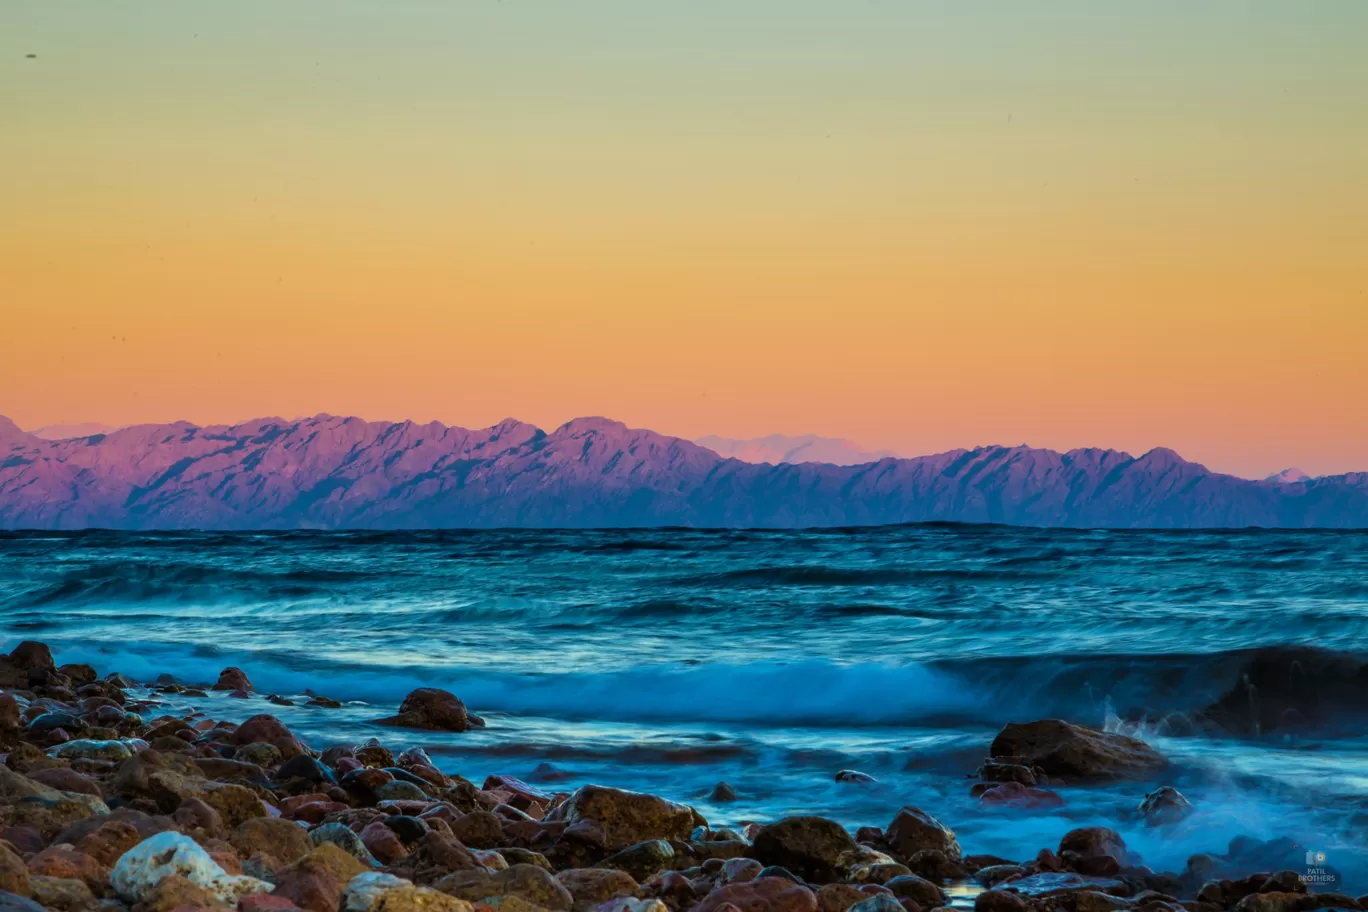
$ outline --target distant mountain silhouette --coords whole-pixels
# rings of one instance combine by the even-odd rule
[[[72,424],[63,424],[44,426],[28,433],[43,439],[54,440],[70,439],[109,433],[117,429],[111,426],[93,422]]]
[[[482,430],[320,415],[305,419],[264,418],[233,426],[199,427],[186,422],[128,427],[105,435],[46,442],[0,417],[0,528],[255,529],[284,528],[577,527],[684,525],[718,527],[799,527],[949,521],[1083,527],[1368,527],[1368,472],[1291,483],[1246,480],[1210,471],[1163,448],[1136,457],[1109,449],[1078,449],[1065,453],[1026,447],[987,447],[845,467],[815,463],[768,465],[729,459],[696,444],[601,418],[578,418],[549,433],[512,419]]]
[[[723,456],[753,463],[785,464],[814,462],[843,466],[864,464],[895,456],[892,451],[865,451],[852,441],[813,435],[791,436],[774,434],[764,437],[748,439],[725,438],[714,435],[697,438],[694,442]]]

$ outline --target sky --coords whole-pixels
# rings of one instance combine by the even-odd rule
[[[928,2],[914,0],[617,2],[137,2],[9,0],[0,6],[0,412],[27,429],[54,423],[222,422],[326,413],[487,426],[511,415],[550,428],[578,415],[603,415],[678,436],[824,433],[911,455],[986,444],[1113,447],[1137,453],[1162,445],[1216,469],[1256,477],[1293,465],[1315,474],[1368,469],[1368,2]]]

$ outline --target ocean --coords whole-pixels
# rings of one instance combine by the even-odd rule
[[[884,826],[905,803],[920,806],[954,828],[965,851],[1025,860],[1075,826],[1111,825],[1154,870],[1182,870],[1189,854],[1224,851],[1233,837],[1289,838],[1326,856],[1351,892],[1368,892],[1368,747],[1363,692],[1328,694],[1325,718],[1274,732],[1213,733],[1182,722],[1239,685],[1254,660],[1296,646],[1298,675],[1333,652],[1352,665],[1368,650],[1368,533],[1280,531],[1170,532],[1040,530],[994,526],[925,525],[799,532],[693,530],[199,533],[0,533],[0,623],[7,643],[42,639],[62,662],[85,662],[144,681],[169,673],[182,682],[212,682],[226,665],[244,668],[260,692],[294,696],[311,690],[346,702],[342,710],[286,707],[213,695],[193,703],[219,719],[272,711],[316,747],[377,737],[389,745],[422,744],[441,768],[479,782],[494,772],[526,777],[545,762],[560,770],[559,789],[591,781],[652,792],[694,804],[715,824],[767,819],[815,812],[854,826]],[[1004,723],[1056,717],[1142,736],[1175,763],[1164,782],[1063,787],[1063,809],[984,808],[970,793],[973,772]],[[449,688],[489,723],[462,735],[404,731],[372,725],[415,686]],[[1176,785],[1196,808],[1180,823],[1150,828],[1132,811],[1154,784]],[[714,804],[709,795],[720,780],[734,786],[737,801]],[[868,773],[873,783],[836,782],[843,768]]]

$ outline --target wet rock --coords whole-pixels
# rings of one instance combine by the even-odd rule
[[[986,807],[1007,807],[1038,810],[1056,808],[1066,806],[1063,799],[1056,791],[1025,786],[1017,781],[1003,783],[985,790],[979,796],[980,804]]]
[[[111,883],[119,898],[129,903],[148,903],[159,885],[177,876],[202,889],[215,900],[234,905],[238,897],[255,892],[270,892],[271,885],[250,877],[229,875],[209,857],[208,853],[187,836],[169,831],[154,835],[136,846],[119,859],[112,872]]]
[[[1055,718],[1032,722],[1009,724],[996,736],[989,749],[993,758],[1008,756],[1024,759],[1031,767],[1038,767],[1051,777],[1060,776],[1068,780],[1089,781],[1150,778],[1166,769],[1169,761],[1144,742],[1130,737],[1075,725]]]
[[[1026,908],[1025,902],[1017,893],[1000,890],[988,890],[975,897],[974,912],[1025,912]]]
[[[73,792],[90,795],[102,799],[103,794],[98,784],[92,779],[69,768],[52,768],[32,771],[29,775],[31,779],[61,791]]]
[[[309,853],[314,845],[306,831],[295,823],[281,818],[257,817],[243,822],[233,829],[228,840],[242,857],[249,857],[259,852],[272,856],[286,864],[296,861]]]
[[[1012,763],[987,762],[979,771],[980,778],[984,781],[997,783],[1016,782],[1026,786],[1037,786],[1037,779],[1033,772],[1026,766]]]
[[[737,800],[737,795],[733,787],[725,782],[719,782],[713,789],[709,796],[710,801],[716,803],[731,802]]]
[[[422,788],[410,782],[397,779],[393,779],[376,787],[373,792],[376,801],[423,801],[428,797]]]
[[[761,878],[750,882],[729,884],[713,890],[694,907],[693,912],[722,912],[724,906],[731,905],[741,912],[817,912],[817,898],[810,889],[781,878]]]
[[[56,667],[50,649],[46,644],[35,641],[22,641],[9,655],[10,662],[16,667],[25,671],[41,670],[54,671]]]
[[[239,899],[238,912],[295,912],[300,908],[285,897],[266,894],[250,894]]]
[[[884,833],[884,840],[890,851],[897,857],[909,858],[918,851],[927,850],[941,851],[950,861],[959,861],[962,856],[962,850],[953,831],[933,816],[915,807],[907,806],[902,808],[890,823]]]
[[[277,718],[268,714],[261,714],[251,717],[242,723],[233,734],[232,740],[235,745],[244,746],[259,742],[271,744],[279,750],[282,757],[288,759],[310,753],[306,745],[301,741]]]
[[[812,816],[793,816],[764,827],[756,834],[750,855],[766,865],[779,865],[789,869],[808,880],[823,881],[835,879],[839,870],[849,863],[856,855],[858,847],[853,838],[840,824],[822,817]]]
[[[411,728],[460,732],[467,730],[471,726],[470,714],[462,701],[450,692],[435,688],[419,688],[409,693],[404,700],[397,715],[375,721],[379,724]]]
[[[276,771],[275,778],[277,782],[288,782],[292,780],[302,780],[321,785],[336,783],[336,777],[326,766],[317,759],[303,753],[283,762]]]
[[[468,847],[478,849],[490,849],[498,847],[505,841],[501,819],[492,812],[481,810],[477,810],[461,816],[450,823],[452,834]]]
[[[266,742],[255,742],[239,747],[232,759],[242,763],[254,765],[261,768],[275,767],[282,763],[283,757],[281,751],[273,744]]]
[[[986,887],[991,889],[999,884],[1012,878],[1024,875],[1026,871],[1024,867],[1012,864],[1001,864],[982,867],[972,875],[974,880]]]
[[[1003,888],[1020,894],[1031,899],[1053,898],[1088,891],[1117,896],[1126,896],[1131,892],[1131,888],[1120,880],[1098,877],[1089,877],[1069,872],[1061,873],[1050,873],[1035,874],[1006,883]]]
[[[1192,812],[1192,805],[1177,789],[1169,786],[1164,786],[1151,792],[1140,802],[1137,811],[1151,826],[1168,824],[1182,820]]]
[[[903,904],[889,894],[879,893],[862,899],[848,908],[854,912],[908,912]]]
[[[366,847],[360,836],[344,824],[335,822],[322,825],[310,831],[309,836],[313,845],[334,844],[366,867],[378,867],[379,863]]]
[[[390,864],[403,858],[408,854],[408,850],[395,832],[379,820],[365,827],[360,834],[360,838],[366,849],[382,864]]]
[[[388,872],[404,877],[421,885],[429,885],[449,873],[477,869],[481,867],[470,851],[457,840],[450,836],[431,829],[412,852],[397,862],[388,865]]]
[[[687,841],[695,823],[692,809],[656,796],[607,787],[590,785],[577,789],[560,809],[566,822],[572,827],[584,821],[593,821],[602,831],[604,848],[615,851],[632,845],[657,839]]]
[[[722,883],[743,883],[755,880],[765,866],[759,861],[752,858],[736,857],[725,861],[722,868]]]
[[[255,692],[255,688],[245,672],[241,669],[236,667],[229,667],[222,670],[218,679],[211,689],[215,691],[239,691],[249,693]]]
[[[190,910],[212,909],[217,910],[230,908],[229,904],[222,901],[208,889],[179,874],[170,874],[151,885],[137,906],[138,912],[186,912]]]
[[[664,840],[653,840],[625,848],[600,862],[602,867],[625,871],[638,881],[646,881],[657,872],[672,868],[675,857],[675,853],[670,843]]]
[[[867,784],[877,782],[874,776],[854,770],[847,770],[838,771],[835,776],[835,782],[846,783]]]
[[[944,904],[948,901],[945,892],[936,884],[915,875],[906,875],[891,879],[883,884],[898,900],[912,900],[925,909],[930,909]]]
[[[449,895],[472,902],[486,901],[492,897],[517,896],[545,910],[571,910],[574,900],[573,895],[546,870],[531,865],[515,865],[493,874],[479,869],[454,873],[437,881],[436,888]]]
[[[571,894],[574,912],[582,912],[615,897],[632,895],[638,886],[637,881],[625,871],[605,868],[581,868],[565,870],[555,875],[555,880]]]
[[[963,879],[968,874],[963,864],[948,858],[943,851],[932,849],[924,849],[913,854],[908,860],[908,867],[911,873],[935,882]]]
[[[1067,852],[1075,853],[1080,856],[1110,856],[1120,862],[1124,862],[1128,854],[1124,840],[1116,831],[1105,827],[1088,827],[1071,830],[1062,838],[1057,851],[1061,855]]]

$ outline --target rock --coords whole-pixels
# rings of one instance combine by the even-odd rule
[[[841,783],[846,783],[866,784],[878,782],[876,778],[868,774],[854,770],[841,770],[836,773],[835,777],[835,781]]]
[[[412,852],[397,862],[388,865],[388,872],[404,877],[421,885],[428,885],[448,874],[455,872],[482,869],[479,863],[468,849],[451,836],[431,829]]]
[[[862,899],[848,908],[854,912],[907,912],[903,905],[892,896],[884,893],[879,893]]]
[[[261,714],[251,717],[242,723],[233,734],[232,739],[235,745],[244,746],[259,742],[271,744],[279,750],[282,757],[288,759],[310,753],[306,745],[301,741],[277,718],[268,714]]]
[[[725,861],[722,870],[722,883],[741,883],[753,881],[758,877],[764,866],[761,862],[753,858],[735,857]]]
[[[356,876],[348,882],[343,892],[342,905],[344,912],[378,912],[383,906],[383,897],[389,892],[413,886],[412,883],[392,875],[379,872],[367,872]]]
[[[427,796],[421,787],[407,781],[396,779],[391,780],[376,787],[373,792],[376,801],[425,801]]]
[[[31,875],[26,863],[8,844],[0,842],[0,890],[22,895],[28,895],[30,891],[30,879]]]
[[[714,889],[693,908],[692,912],[722,912],[724,906],[731,905],[741,912],[817,912],[817,898],[810,889],[781,878],[761,878],[750,882],[730,884]]]
[[[1002,890],[987,890],[975,897],[974,912],[1025,912],[1026,904],[1018,894]]]
[[[630,897],[616,897],[594,907],[593,912],[671,912],[671,907],[660,900],[652,898],[642,899]]]
[[[933,816],[915,807],[905,806],[896,815],[884,832],[884,839],[893,855],[906,859],[923,850],[940,850],[950,861],[959,861],[962,857],[962,850],[953,831]]]
[[[303,753],[281,763],[275,774],[275,779],[280,782],[287,782],[291,780],[302,779],[319,785],[336,783],[336,777],[326,766],[317,759]]]
[[[571,892],[544,869],[531,865],[514,865],[505,870],[491,874],[481,869],[456,872],[437,881],[436,888],[449,895],[472,902],[485,901],[492,897],[517,896],[543,909],[552,910],[571,910],[574,901]]]
[[[167,831],[151,836],[124,854],[114,867],[111,878],[112,887],[120,898],[132,904],[147,902],[158,884],[176,875],[201,888],[216,900],[232,904],[242,895],[255,892],[269,892],[272,885],[249,877],[228,875],[199,845],[183,834]]]
[[[70,760],[94,760],[120,762],[129,758],[132,754],[127,745],[117,740],[99,740],[81,739],[66,742],[52,749],[48,754],[58,758]]]
[[[366,826],[360,834],[360,838],[366,849],[382,864],[390,864],[406,856],[409,852],[396,833],[382,822],[378,820]]]
[[[1105,827],[1087,827],[1072,830],[1065,834],[1059,845],[1058,854],[1062,855],[1066,852],[1072,852],[1084,857],[1099,856],[1110,856],[1120,862],[1125,862],[1128,854],[1124,840],[1117,832]]]
[[[45,912],[44,907],[33,901],[22,896],[6,891],[0,890],[0,912]]]
[[[121,819],[110,819],[79,840],[75,847],[107,868],[112,868],[123,854],[138,844],[144,838],[133,824]]]
[[[10,661],[17,667],[25,671],[42,670],[55,671],[55,664],[50,649],[46,644],[35,641],[22,641],[9,655]]]
[[[489,849],[498,847],[505,841],[501,819],[490,811],[476,810],[461,816],[450,823],[452,834],[468,847],[478,849]]]
[[[913,854],[908,860],[909,872],[937,883],[965,878],[967,873],[964,865],[959,862],[950,860],[942,851],[933,849],[924,849]]]
[[[1136,810],[1151,826],[1173,823],[1181,820],[1190,814],[1193,809],[1189,801],[1174,787],[1164,786],[1146,795]]]
[[[318,860],[312,860],[288,868],[278,876],[272,895],[286,898],[307,912],[336,912],[341,903],[343,886],[327,865]]]
[[[855,840],[840,824],[822,817],[812,816],[793,816],[765,826],[756,834],[750,855],[765,864],[782,866],[809,880],[822,881],[835,879],[839,870],[853,860],[858,850]]]
[[[1318,908],[1307,900],[1307,896],[1300,892],[1260,892],[1245,896],[1234,906],[1235,912],[1298,912],[1296,910]]]
[[[602,867],[625,871],[638,881],[644,882],[660,871],[671,869],[676,854],[670,843],[664,840],[653,840],[623,849],[600,862]]]
[[[945,892],[937,885],[916,875],[910,874],[892,878],[883,884],[898,900],[912,900],[925,909],[931,909],[943,905],[948,901]]]
[[[463,732],[470,727],[470,716],[463,702],[450,692],[434,688],[419,688],[409,693],[401,704],[398,715],[377,720],[377,724],[421,729]]]
[[[281,751],[273,744],[266,742],[254,742],[238,748],[232,759],[242,763],[254,765],[261,768],[274,767],[280,764],[283,759]]]
[[[1039,767],[1049,776],[1060,776],[1069,780],[1094,781],[1113,779],[1143,779],[1156,775],[1167,768],[1168,760],[1144,742],[1130,737],[1075,725],[1055,718],[1026,723],[1013,723],[1006,726],[993,740],[989,752],[994,758],[1006,756],[1024,759],[1031,767]]]
[[[88,855],[66,846],[54,845],[43,850],[28,861],[30,875],[57,878],[77,879],[85,883],[94,894],[103,896],[109,876],[109,869]]]
[[[715,803],[722,803],[735,801],[737,798],[737,794],[734,788],[724,781],[717,783],[710,794],[708,800]]]
[[[1066,801],[1055,791],[1027,786],[1015,781],[1008,781],[985,790],[979,795],[980,804],[989,807],[1008,807],[1038,810],[1063,807]]]
[[[1027,870],[1022,866],[1011,864],[999,864],[982,867],[974,873],[973,879],[985,887],[990,889],[1003,882],[1025,874]]]
[[[657,839],[687,841],[695,824],[693,809],[656,796],[601,786],[590,785],[577,789],[560,809],[564,820],[572,826],[582,821],[592,820],[602,829],[605,849],[616,851],[632,845]]]
[[[294,912],[300,908],[286,897],[267,894],[250,894],[239,899],[238,912]]]
[[[98,784],[93,780],[69,768],[53,768],[34,771],[28,774],[32,780],[49,786],[60,791],[74,792],[102,798],[102,792]]]
[[[326,843],[334,844],[367,867],[378,867],[379,863],[367,848],[359,835],[342,823],[326,823],[310,831],[309,836],[314,846],[320,846]]]
[[[314,845],[309,836],[298,824],[281,818],[259,817],[244,821],[233,830],[228,840],[242,857],[249,857],[259,852],[272,856],[286,864],[294,862],[308,854]]]
[[[575,912],[581,912],[615,897],[632,895],[638,887],[637,881],[625,871],[605,868],[581,868],[565,870],[555,875],[555,880],[571,894]]]
[[[35,876],[31,879],[30,896],[44,908],[61,912],[92,912],[99,906],[99,900],[86,883],[79,879]]]
[[[249,693],[255,692],[254,686],[244,671],[236,667],[228,667],[221,672],[218,680],[211,689],[215,691],[241,691]]]
[[[841,883],[833,883],[822,886],[816,893],[818,912],[844,912],[855,904],[864,900],[868,895],[853,884]]]
[[[143,899],[137,906],[138,912],[184,912],[203,909],[226,910],[230,906],[217,897],[207,888],[197,884],[180,874],[170,874],[152,884]]]
[[[979,771],[980,778],[985,782],[1003,783],[1008,782],[1017,782],[1026,786],[1037,786],[1037,780],[1033,772],[1026,766],[1013,763],[1002,763],[988,762]]]

